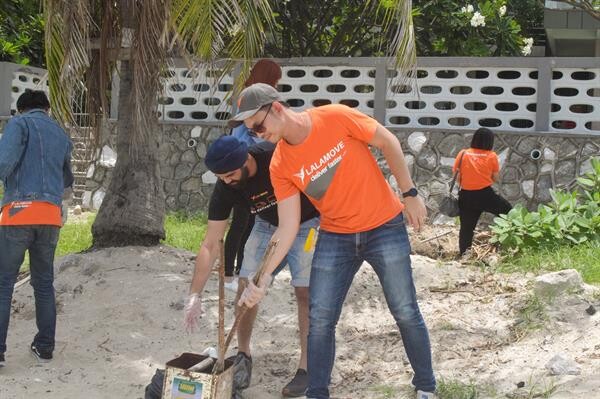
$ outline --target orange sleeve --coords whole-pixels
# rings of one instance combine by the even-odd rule
[[[344,105],[340,105],[337,109],[337,118],[341,124],[347,128],[350,136],[367,143],[371,141],[375,133],[378,123],[376,120],[365,114],[364,114],[353,108],[348,107]]]
[[[297,194],[300,190],[294,185],[290,179],[285,177],[286,171],[283,162],[281,162],[281,156],[280,147],[277,147],[272,157],[269,169],[270,169],[270,176],[275,195],[278,202]]]

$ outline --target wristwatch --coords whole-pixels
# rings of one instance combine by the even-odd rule
[[[418,194],[417,188],[413,187],[407,191],[401,194],[403,198],[410,197],[416,197]]]

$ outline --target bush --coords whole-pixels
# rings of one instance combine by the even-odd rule
[[[511,249],[516,252],[532,248],[546,248],[561,245],[570,245],[588,242],[600,241],[600,159],[591,159],[592,171],[577,180],[581,190],[569,192],[551,190],[552,200],[550,204],[541,204],[536,212],[530,212],[519,204],[507,214],[495,218],[491,229],[494,234],[491,241],[498,243],[505,249]]]

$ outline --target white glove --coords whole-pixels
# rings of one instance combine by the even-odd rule
[[[251,308],[258,304],[264,297],[266,295],[267,289],[270,285],[273,279],[271,275],[264,274],[261,278],[259,282],[258,286],[254,284],[252,275],[248,277],[248,286],[244,290],[242,294],[238,303],[238,306],[241,306],[245,304],[248,308]]]
[[[198,320],[203,314],[201,299],[200,295],[197,293],[193,293],[188,296],[185,302],[184,311],[184,324],[185,330],[189,333],[193,333],[196,328],[198,324]]]

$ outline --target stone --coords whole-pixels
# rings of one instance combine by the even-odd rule
[[[498,153],[499,164],[500,168],[503,168],[508,157],[510,153],[510,149],[506,148],[505,149]]]
[[[104,180],[106,175],[106,171],[107,169],[100,167],[101,168],[97,168],[93,177],[93,180],[101,185]]]
[[[546,203],[551,201],[550,189],[553,188],[551,175],[547,174],[539,177],[537,182],[536,193],[535,199],[540,202]]]
[[[112,148],[107,145],[106,145],[102,148],[99,161],[99,165],[104,167],[107,168],[112,168],[116,165],[117,155],[112,149]]]
[[[544,162],[542,165],[541,169],[540,167],[540,173],[546,173],[550,172],[554,170],[554,168],[552,164],[547,162]]]
[[[86,174],[86,178],[89,179],[93,177],[94,175],[95,168],[95,164],[93,162],[89,167]]]
[[[205,197],[202,194],[198,193],[192,193],[191,195],[190,193],[188,205],[193,211],[201,210],[205,211],[203,203],[204,205],[205,201]]]
[[[195,150],[193,150],[189,149],[191,150],[187,150],[182,154],[181,158],[181,162],[190,163],[194,164],[198,161]]]
[[[538,149],[542,146],[538,137],[526,136],[520,139],[517,144],[516,149],[519,153],[527,156],[527,158],[533,149]]]
[[[586,158],[591,156],[598,157],[600,156],[600,149],[597,145],[590,143],[586,143],[583,148],[581,152],[581,157],[582,157]]]
[[[530,199],[533,198],[534,188],[534,181],[532,180],[526,180],[521,183],[521,186],[522,190],[526,197]]]
[[[214,184],[216,183],[218,179],[214,173],[210,171],[206,171],[202,176],[202,182],[205,184]]]
[[[576,163],[574,159],[569,159],[567,160],[559,161],[556,165],[554,172],[555,179],[556,183],[561,185],[568,184],[574,180],[576,176]]]
[[[551,375],[578,375],[581,373],[581,369],[579,365],[565,354],[564,353],[560,353],[556,355],[546,363],[545,368],[548,369]]]
[[[189,194],[187,193],[180,193],[180,194],[177,198],[177,204],[178,208],[187,208],[188,203],[189,199]]]
[[[165,194],[177,194],[179,186],[179,184],[177,181],[169,180],[164,180],[163,185],[163,187]]]
[[[544,160],[548,161],[552,161],[555,160],[556,156],[556,153],[552,150],[549,148],[544,148],[543,153]]]
[[[91,209],[92,204],[91,200],[92,196],[92,192],[90,191],[85,191],[82,196],[82,207],[85,209]]]
[[[505,168],[501,169],[502,179],[501,177],[502,183],[514,182],[518,182],[520,180],[519,177],[519,170],[517,167],[511,166],[506,166]]]
[[[533,161],[528,160],[530,161],[525,161],[520,164],[520,169],[522,173],[523,178],[526,179],[534,179],[538,174],[538,168],[537,164]]]
[[[167,209],[170,210],[175,210],[177,209],[176,204],[176,200],[174,195],[168,195],[165,201]]]
[[[519,199],[521,195],[521,185],[518,183],[504,183],[500,186],[500,190],[502,194],[509,202],[513,202]]]
[[[195,149],[196,153],[200,159],[204,159],[206,155],[207,149],[206,143],[198,142]]]
[[[569,140],[564,140],[556,147],[555,147],[557,151],[557,155],[559,159],[563,159],[570,156],[575,156],[579,150],[579,147],[575,145]]]
[[[76,215],[81,215],[82,213],[82,209],[80,205],[76,205],[73,209],[73,214]]]
[[[186,192],[195,192],[199,191],[202,185],[202,181],[201,178],[196,177],[192,177],[187,179],[181,184],[181,191]]]
[[[411,134],[410,134],[407,140],[408,147],[414,152],[412,153],[418,154],[424,146],[427,141],[427,138],[424,133],[420,132],[415,132]]]
[[[590,172],[592,172],[593,168],[592,164],[591,163],[591,158],[581,163],[579,173],[581,174],[579,175],[584,175]]]
[[[536,295],[554,297],[567,292],[581,292],[583,289],[583,281],[578,271],[574,269],[567,269],[556,272],[546,274],[536,277],[534,284],[534,291]]]
[[[98,210],[100,207],[105,195],[104,191],[100,189],[95,192],[92,197],[92,208]]]
[[[450,157],[444,157],[443,155],[440,159],[440,163],[442,166],[446,166],[453,167],[455,159],[456,158]]]
[[[435,147],[439,152],[443,156],[454,158],[463,147],[463,136],[458,134],[445,134],[443,138],[440,141]]]
[[[181,180],[186,178],[190,176],[191,174],[192,169],[192,165],[188,163],[181,163],[175,167],[175,171],[174,178],[178,180]]]
[[[193,138],[198,138],[201,136],[202,132],[202,127],[198,126],[195,126],[190,132],[190,137]]]
[[[435,153],[433,150],[426,148],[418,154],[416,160],[416,164],[424,169],[431,171],[435,170],[437,166],[437,158]]]
[[[101,268],[101,264],[100,264],[96,261],[91,260],[86,262],[83,265],[82,271],[81,271],[83,275],[88,276],[90,276],[96,273]]]

